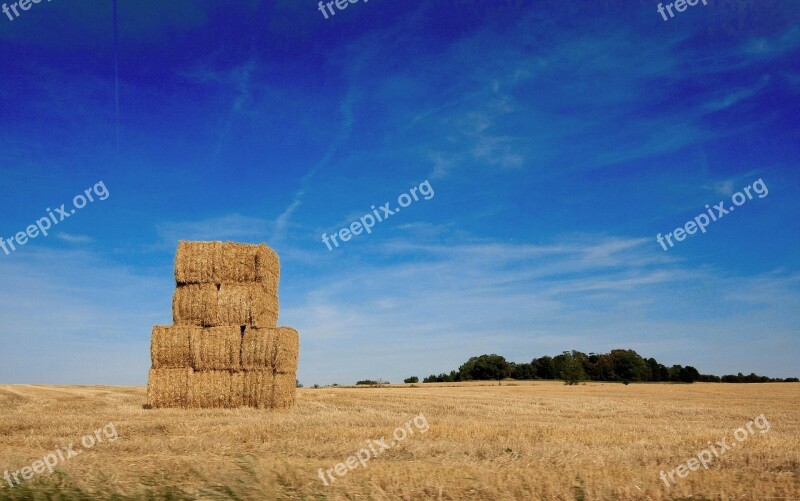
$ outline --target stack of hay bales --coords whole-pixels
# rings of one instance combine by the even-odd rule
[[[299,351],[299,336],[297,330],[277,326],[280,265],[278,255],[267,246],[216,242],[190,242],[180,241],[177,252],[175,274],[177,285],[173,300],[173,326],[154,326],[151,343],[152,368],[149,375],[148,392],[149,405],[153,408],[173,407],[182,408],[232,408],[245,406],[272,409],[293,407],[295,400],[296,373]]]

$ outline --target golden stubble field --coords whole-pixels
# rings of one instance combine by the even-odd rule
[[[298,404],[292,411],[222,410],[144,410],[145,388],[0,385],[0,472],[17,470],[72,442],[79,448],[80,438],[112,422],[120,438],[112,443],[104,442],[59,465],[54,474],[38,474],[13,489],[3,480],[0,499],[50,499],[60,491],[65,499],[269,499],[616,500],[641,499],[800,500],[800,384],[695,384],[691,385],[591,383],[570,387],[558,382],[506,382],[501,386],[487,384],[423,384],[412,387],[298,389]],[[416,433],[362,466],[358,464],[330,486],[324,486],[317,473],[346,461],[369,441],[385,437],[422,412],[430,426],[426,433]],[[668,490],[658,476],[660,471],[674,469],[716,441],[736,442],[732,432],[762,414],[769,420],[769,432],[756,432],[714,461],[708,470],[693,471]]]

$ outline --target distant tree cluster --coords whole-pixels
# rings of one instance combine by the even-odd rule
[[[364,380],[358,381],[357,380],[356,385],[362,385],[377,386],[390,384],[391,383],[382,379],[377,379],[379,380]]]
[[[745,376],[740,373],[736,376],[731,375],[719,376],[700,374],[698,370],[691,366],[674,365],[668,368],[653,358],[643,358],[633,350],[616,349],[606,354],[589,353],[588,355],[578,351],[566,351],[554,357],[546,356],[535,358],[529,363],[520,363],[508,362],[504,357],[495,354],[472,357],[456,371],[434,375],[424,378],[423,382],[449,382],[479,380],[500,380],[508,377],[519,380],[543,379],[548,380],[562,379],[568,384],[575,384],[584,380],[628,383],[633,382],[671,382],[692,383],[696,381],[709,382],[749,383],[758,382],[798,382],[798,378],[780,379],[754,375]]]

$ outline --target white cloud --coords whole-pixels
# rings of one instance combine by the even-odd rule
[[[76,235],[63,232],[60,232],[55,234],[56,238],[57,238],[67,242],[71,244],[81,244],[90,243],[94,241],[94,239],[88,236],[82,235]]]

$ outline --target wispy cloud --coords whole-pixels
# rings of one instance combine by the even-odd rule
[[[76,235],[63,232],[56,233],[56,238],[60,239],[71,244],[81,244],[90,243],[94,241],[94,239],[88,236],[82,235]]]
[[[726,197],[730,197],[737,191],[743,187],[748,185],[754,181],[759,174],[759,170],[753,170],[748,172],[739,174],[711,182],[703,185],[704,189]]]
[[[291,227],[293,214],[301,207],[311,182],[319,170],[325,168],[332,160],[339,149],[345,142],[351,134],[354,119],[353,110],[355,95],[354,90],[350,90],[342,102],[339,109],[342,115],[342,123],[324,155],[301,179],[300,186],[289,205],[275,220],[272,238],[276,244],[281,243],[285,238],[288,231]]]
[[[726,109],[734,105],[755,95],[767,86],[770,81],[770,75],[764,75],[758,82],[750,86],[741,88],[729,93],[723,98],[719,100],[711,102],[705,105],[705,109],[712,111],[718,111]]]
[[[501,352],[515,360],[572,348],[601,351],[621,346],[632,347],[656,358],[686,363],[687,352],[677,340],[700,336],[704,352],[729,349],[729,340],[724,334],[712,335],[707,324],[694,321],[696,315],[717,317],[715,332],[737,332],[767,324],[776,336],[787,337],[798,320],[796,314],[781,318],[771,316],[791,304],[800,307],[797,279],[778,274],[750,277],[731,275],[710,267],[691,268],[654,251],[648,239],[588,236],[545,245],[512,245],[490,242],[419,243],[402,240],[390,240],[379,248],[381,253],[412,255],[414,260],[385,265],[335,268],[313,282],[325,285],[312,288],[283,309],[282,320],[295,323],[306,334],[303,378],[340,380],[352,371],[337,368],[335,352],[356,362],[362,376],[408,377],[382,368],[391,358],[402,359],[406,371],[447,371],[482,350]],[[708,371],[728,371],[748,358],[746,351],[737,350],[731,360],[687,359]],[[742,290],[751,307],[744,316],[737,305]],[[664,326],[644,319],[674,319]],[[789,370],[789,359],[781,361],[782,372]],[[758,369],[770,373],[766,364]],[[661,343],[672,338],[677,344]],[[422,354],[419,345],[428,347]],[[380,343],[371,342],[379,335]]]

